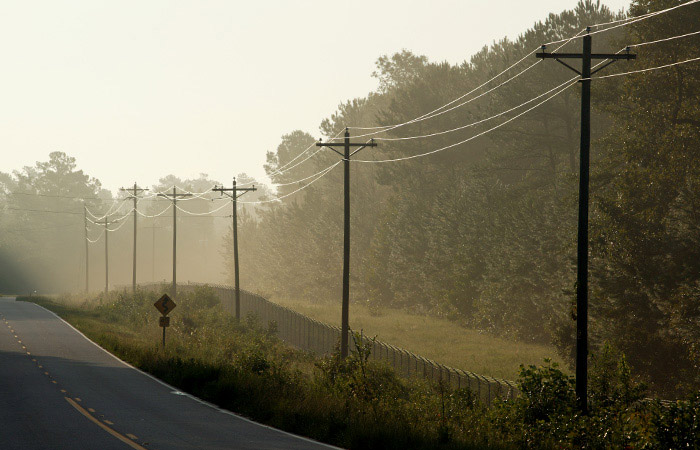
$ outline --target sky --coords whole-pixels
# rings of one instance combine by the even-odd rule
[[[300,129],[320,138],[319,124],[343,102],[377,89],[377,80],[371,77],[377,57],[407,49],[435,61],[462,62],[483,47],[506,36],[514,38],[548,14],[575,7],[577,0],[430,0],[357,0],[350,3],[329,0],[257,1],[94,0],[6,1],[0,3],[0,34],[2,68],[0,72],[0,171],[8,172],[48,159],[49,152],[62,151],[76,158],[78,166],[112,191],[135,182],[149,187],[168,174],[190,179],[204,173],[225,183],[240,172],[262,178],[266,152],[275,150],[282,135]],[[605,0],[605,4],[615,11],[628,7],[628,0]]]

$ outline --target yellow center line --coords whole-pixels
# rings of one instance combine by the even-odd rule
[[[137,440],[138,438],[138,437],[132,434],[128,433],[127,432],[126,436],[133,440]]]
[[[109,425],[114,425],[114,423],[108,420],[103,420],[103,422]]]
[[[110,434],[128,445],[132,448],[138,450],[148,450],[143,447],[115,430],[104,424],[94,417],[86,410],[79,405],[73,400],[67,397],[64,397],[72,406],[87,418],[97,425]]]

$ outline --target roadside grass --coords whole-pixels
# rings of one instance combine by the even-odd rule
[[[82,297],[26,298],[54,311],[100,345],[135,366],[188,393],[262,423],[351,450],[414,450],[525,449],[643,449],[700,448],[700,392],[669,406],[645,399],[646,389],[634,379],[622,355],[607,347],[592,358],[588,415],[578,411],[573,379],[548,360],[541,366],[521,366],[518,381],[520,395],[514,400],[498,401],[489,409],[479,403],[468,389],[453,391],[443,385],[399,378],[388,366],[369,360],[370,345],[360,346],[344,359],[338,353],[322,358],[285,346],[276,336],[275,324],[263,325],[250,317],[238,324],[224,312],[214,291],[205,287],[178,296],[178,308],[173,311],[166,348],[161,348],[154,293],[117,292],[91,299]]]
[[[514,380],[518,377],[520,364],[529,365],[539,364],[545,359],[549,359],[559,365],[565,372],[569,372],[568,367],[551,346],[521,342],[496,336],[482,331],[466,328],[449,319],[413,314],[395,309],[384,308],[377,311],[360,304],[350,304],[350,328],[355,331],[362,330],[365,335],[374,336],[380,340],[449,366],[496,378]],[[340,326],[340,306],[328,303],[312,303],[305,301],[281,298],[272,298],[274,302],[325,323]]]
[[[376,381],[357,383],[358,367],[344,367],[339,358],[324,360],[287,346],[276,338],[274,325],[264,326],[251,316],[238,324],[224,313],[214,292],[206,287],[180,295],[177,308],[171,314],[171,326],[167,331],[166,348],[161,347],[162,334],[158,324],[159,314],[152,305],[157,298],[154,293],[140,292],[135,296],[125,292],[90,298],[75,296],[18,298],[37,303],[53,311],[104,348],[133,365],[188,393],[262,423],[338,446],[351,449],[442,449],[513,448],[496,442],[489,444],[482,435],[446,439],[440,435],[444,420],[439,419],[442,406],[430,385],[400,379],[388,367],[364,360],[362,368],[363,377],[374,376]],[[373,385],[370,394],[364,387],[357,391],[360,385]]]

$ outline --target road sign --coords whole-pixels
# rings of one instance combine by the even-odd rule
[[[166,316],[164,316],[159,318],[159,326],[165,328],[165,327],[169,327],[170,323],[170,318]]]
[[[154,306],[160,311],[163,316],[165,316],[177,306],[171,298],[165,293],[159,300],[154,303]]]

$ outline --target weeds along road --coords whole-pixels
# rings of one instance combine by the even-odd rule
[[[11,298],[0,298],[0,449],[97,449],[101,450],[122,449],[291,449],[318,450],[335,448],[276,430],[250,421],[202,402],[160,382],[120,361],[90,341],[54,314],[32,303],[18,302]]]

